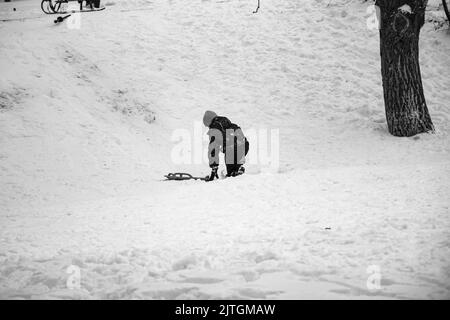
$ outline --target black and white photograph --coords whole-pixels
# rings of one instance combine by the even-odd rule
[[[280,310],[275,301],[328,300],[450,300],[450,0],[0,0],[0,300],[112,300],[181,301],[166,314],[181,319],[260,315],[274,315]],[[242,302],[209,306],[199,301],[228,301]]]

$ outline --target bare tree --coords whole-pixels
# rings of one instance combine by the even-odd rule
[[[420,31],[425,21],[425,9],[429,0],[376,0],[375,4],[380,8],[380,33],[381,67],[384,95],[386,116],[389,132],[395,136],[411,136],[421,133],[434,131],[434,127],[428,111],[423,89],[419,60],[419,37]]]

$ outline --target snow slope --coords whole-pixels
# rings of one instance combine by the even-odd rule
[[[450,219],[449,215],[450,131],[449,89],[450,41],[448,32],[426,23],[421,38],[421,61],[425,93],[437,133],[409,138],[396,138],[387,134],[382,96],[378,33],[366,27],[368,4],[357,1],[294,1],[263,1],[259,14],[253,14],[255,1],[157,1],[137,0],[129,1],[106,1],[106,11],[81,15],[81,29],[69,29],[65,24],[53,25],[54,16],[44,16],[34,1],[0,3],[0,21],[0,37],[0,298],[143,298],[148,299],[203,298],[345,299],[394,298],[450,298]],[[207,164],[177,165],[170,156],[175,145],[171,138],[175,129],[193,130],[207,108],[228,116],[245,130],[280,129],[280,168],[275,174],[256,164],[246,166],[250,174],[213,183],[160,181],[166,172],[185,171],[198,175],[208,174]],[[81,273],[81,288],[67,288],[68,267],[77,266]],[[380,268],[381,288],[370,291],[367,286],[371,266]]]

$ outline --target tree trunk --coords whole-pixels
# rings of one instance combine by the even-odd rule
[[[377,0],[376,5],[380,7],[381,16],[380,33],[381,67],[386,116],[389,132],[395,136],[411,136],[421,133],[435,131],[428,111],[423,90],[419,60],[419,34],[425,20],[425,10],[428,0]],[[399,10],[405,3],[411,7],[411,13]]]

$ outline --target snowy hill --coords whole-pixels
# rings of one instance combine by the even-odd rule
[[[366,28],[368,2],[355,1],[282,1],[264,0],[258,14],[252,14],[257,1],[159,1],[136,0],[130,1],[106,1],[106,11],[81,15],[80,28],[53,24],[54,16],[44,16],[35,0],[0,4],[0,298],[288,298],[450,298],[450,198],[450,112],[449,107],[450,33],[427,22],[421,36],[421,63],[425,94],[437,133],[409,138],[394,138],[386,130],[381,82],[378,31]],[[174,132],[181,129],[194,134],[206,109],[228,116],[247,132],[279,129],[280,165],[276,173],[255,162],[247,166],[249,175],[210,183],[160,181],[167,172],[186,171],[199,176],[209,173],[207,163],[179,164],[173,162]],[[72,264],[81,270],[81,288],[68,289],[66,272]],[[381,288],[369,291],[366,285],[372,265],[380,268]],[[206,144],[204,140],[199,152],[204,155]],[[257,149],[253,138],[250,152]],[[428,15],[440,15],[433,8]]]

